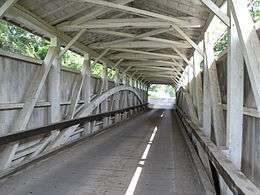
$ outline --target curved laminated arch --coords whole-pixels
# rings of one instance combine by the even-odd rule
[[[91,101],[77,117],[84,117],[90,115],[96,107],[104,101],[110,96],[122,91],[129,91],[133,93],[136,96],[140,103],[142,103],[142,98],[134,88],[125,86],[117,86],[105,92]],[[63,144],[67,141],[70,135],[76,130],[79,125],[75,125],[75,126],[68,128],[68,130],[61,132],[58,136],[56,140],[52,145],[51,148],[54,148]]]
[[[89,104],[90,105],[87,105],[82,113],[80,113],[78,117],[81,117],[86,116],[92,113],[95,108],[109,97],[111,97],[110,96],[122,91],[129,91],[133,93],[136,96],[140,103],[142,103],[142,99],[138,92],[134,88],[126,86],[117,86],[105,92],[91,101]]]

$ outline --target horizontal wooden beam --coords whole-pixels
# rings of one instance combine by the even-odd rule
[[[125,49],[113,49],[113,50],[129,53],[134,53],[147,55],[158,56],[169,58],[175,58],[176,56],[177,55],[163,54],[164,53],[149,52],[137,50]]]
[[[91,48],[98,49],[103,49],[107,48],[114,49],[133,48],[171,48],[173,44],[177,47],[180,48],[190,48],[192,47],[188,44],[181,41],[167,41],[165,42],[159,41],[155,40],[157,41],[133,41],[117,43],[112,44],[100,43],[94,45],[90,45]]]
[[[175,24],[181,25],[187,25],[187,26],[191,23],[184,20],[168,16],[149,11],[136,8],[118,4],[106,1],[100,0],[74,0],[74,1],[90,3],[98,5],[105,7],[108,7],[113,9],[117,9],[123,11],[130,12],[137,15],[143,15],[164,20],[169,21]]]
[[[98,31],[100,32],[104,32],[105,34],[109,34],[111,35],[129,37],[127,38],[113,41],[105,42],[97,42],[99,43],[90,44],[89,47],[98,48],[108,47],[112,47],[115,45],[120,45],[120,43],[128,43],[132,41],[137,41],[138,39],[140,40],[151,41],[151,42],[156,44],[156,42],[164,44],[168,44],[170,46],[173,44],[180,48],[191,48],[191,45],[186,42],[181,40],[179,41],[170,40],[161,38],[153,37],[145,37],[143,36],[152,32],[154,32],[153,31],[139,35],[135,35],[127,33],[115,32],[114,34],[114,31],[110,31],[104,30],[106,31]],[[161,33],[162,32],[170,31],[170,29],[159,29]],[[96,31],[89,31],[92,32],[98,32]]]
[[[178,56],[170,55],[172,56],[166,56],[168,55],[162,56],[158,56],[147,54],[143,54],[127,53],[121,53],[117,54],[114,54],[107,56],[109,59],[128,59],[132,60],[143,59],[141,60],[148,59],[156,59],[169,60],[173,59],[173,56],[175,60],[176,59],[180,60],[181,58]]]
[[[137,70],[148,70],[160,72],[160,70],[170,71],[179,72],[179,71],[175,69],[177,68],[171,67],[154,67],[140,66],[133,66],[132,69]]]
[[[144,74],[147,73],[154,73],[152,74],[156,73],[163,74],[165,73],[165,74],[180,73],[174,69],[155,69],[149,68],[151,69],[143,68],[138,68],[132,67],[131,71],[137,71],[137,70]]]
[[[92,20],[109,12],[112,11],[110,8],[102,7],[95,6],[95,7],[91,9],[91,12],[86,12],[84,15],[77,18],[72,21],[61,23],[63,24],[57,25],[59,26],[70,25],[74,25],[81,24],[88,21]],[[114,3],[125,5],[126,4],[135,1],[133,0],[116,0]],[[73,2],[76,3],[78,2]]]
[[[59,122],[50,124],[35,128],[24,130],[19,132],[9,133],[0,136],[0,144],[7,144],[13,142],[20,141],[20,140],[28,138],[39,135],[50,133],[51,131],[59,129],[60,131],[65,130],[69,127],[73,127],[72,126],[84,124],[88,122],[100,120],[106,117],[115,115],[116,114],[122,113],[138,108],[143,108],[147,106],[147,104],[144,104],[140,105],[129,107],[119,110],[112,111],[94,115],[90,115],[85,117],[75,118],[77,119],[66,120]]]
[[[121,28],[125,27],[132,28],[169,28],[173,25],[172,22],[167,21],[155,18],[126,18],[122,19],[102,19],[94,20],[87,22],[83,24],[72,25],[60,26],[58,28],[59,30],[67,32],[76,31],[83,29],[89,29],[110,28]],[[179,26],[183,27],[189,27],[200,28],[203,24],[199,21],[197,20],[190,23],[184,23]]]
[[[105,42],[106,45],[107,44],[111,44],[109,45],[117,43],[130,41],[137,40],[137,39],[142,40],[142,39],[145,40],[146,38],[150,38],[152,36],[165,33],[166,32],[168,32],[172,29],[170,28],[164,28],[166,29],[162,28],[164,29],[157,29],[153,30],[140,34],[136,35],[132,37],[122,39],[114,40],[116,41]],[[102,43],[97,43],[100,44],[104,44],[104,43],[100,42]],[[128,37],[128,35],[125,36]],[[91,43],[90,47],[92,45]],[[97,44],[92,44],[95,45]],[[128,34],[127,32],[126,34]],[[153,38],[155,38],[154,36]],[[171,41],[170,39],[169,41]]]
[[[170,80],[171,77],[180,76],[176,74],[150,74],[144,73],[146,74],[142,74],[144,75],[141,77],[146,78],[152,77],[153,78],[158,77],[161,78],[159,77],[165,78],[169,78]]]
[[[141,66],[152,67],[150,66],[157,67],[171,67],[173,66],[178,69],[183,70],[184,70],[184,68],[178,64],[175,63],[170,61],[156,60],[145,60],[141,61],[129,61],[121,63],[120,66]]]

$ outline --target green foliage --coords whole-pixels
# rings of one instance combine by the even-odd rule
[[[70,68],[74,69],[79,70],[82,68],[82,63],[83,65],[84,58],[78,54],[76,54],[76,53],[69,50],[70,51],[65,52],[65,53],[62,57],[61,63],[62,65],[67,67]]]
[[[49,46],[49,42],[33,34],[26,31],[21,28],[19,28],[4,21],[0,21],[0,47],[4,50],[20,54],[25,55],[39,59],[44,59],[44,58],[47,53],[48,48]]]
[[[25,30],[9,23],[5,21],[0,21],[0,48],[7,51],[24,55],[43,60],[47,53],[48,49],[50,45],[49,41],[48,41]],[[62,57],[61,62],[62,65],[72,69],[81,70],[84,59],[81,55],[71,51],[67,51]],[[97,63],[91,67],[92,74],[96,76],[100,76],[102,71],[102,64]],[[109,77],[113,78],[114,73],[110,71]]]
[[[217,55],[226,49],[228,45],[228,36],[226,32],[225,32],[221,38],[217,41],[214,48],[215,54],[216,55]],[[260,18],[260,0],[250,0],[251,4],[250,2],[249,8],[251,15],[255,22],[256,21]]]
[[[115,70],[108,68],[108,78],[109,80],[113,80],[115,75],[116,75],[117,72]]]
[[[215,55],[217,55],[226,49],[228,45],[228,37],[227,32],[225,32],[222,37],[222,38],[219,39],[216,43],[214,47]]]
[[[170,85],[166,85],[165,88],[166,93],[167,93],[172,97],[176,96],[175,95],[175,92],[174,88]]]
[[[102,73],[103,69],[103,65],[99,63],[95,63],[97,64],[93,64],[91,67],[91,74],[95,76],[100,77]]]
[[[149,93],[149,97],[156,98],[166,98],[175,97],[175,89],[170,85],[156,84],[152,84],[149,88],[148,95]]]
[[[257,21],[260,17],[260,0],[251,0],[251,3],[249,7],[250,11],[251,14],[254,20]]]

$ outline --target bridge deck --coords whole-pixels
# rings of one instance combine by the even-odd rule
[[[147,194],[151,195],[156,194],[197,195],[203,195],[204,191],[184,140],[173,115],[170,110],[152,110],[126,123],[122,124],[95,137],[84,141],[43,161],[39,162],[33,166],[0,182],[0,190],[1,194],[15,194],[24,195],[33,194],[37,195],[46,194],[74,195],[85,194],[108,194],[115,195],[135,192],[135,194]]]

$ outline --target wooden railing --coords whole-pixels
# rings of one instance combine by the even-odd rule
[[[192,138],[195,138],[210,160],[214,166],[217,171],[221,176],[232,192],[237,195],[237,194],[242,195],[240,194],[247,195],[260,195],[260,190],[239,170],[238,170],[232,162],[208,137],[204,135],[201,129],[189,119],[181,109],[178,105],[176,108],[177,114],[179,116],[180,120],[185,128],[186,131],[192,134]]]
[[[83,126],[85,124],[89,122],[98,121],[103,119],[107,117],[110,117],[137,109],[143,109],[147,108],[148,103],[140,105],[125,108],[123,109],[102,113],[79,118],[69,120],[65,120],[60,122],[50,124],[34,128],[21,131],[17,132],[13,132],[8,134],[0,135],[0,144],[6,144],[35,136],[44,134],[49,133],[55,130],[63,131],[64,130],[69,127],[71,127],[77,125]]]

